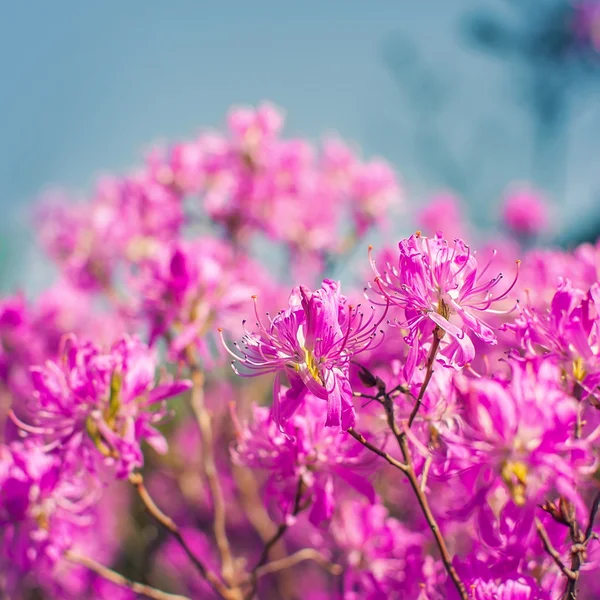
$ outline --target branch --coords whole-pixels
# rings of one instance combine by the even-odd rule
[[[214,458],[213,445],[213,435],[210,415],[206,409],[204,401],[204,375],[194,358],[192,348],[188,346],[187,353],[188,365],[190,369],[193,385],[191,399],[191,405],[196,417],[201,434],[203,467],[210,490],[214,512],[214,535],[221,556],[222,574],[225,580],[231,584],[234,576],[234,570],[233,559],[228,540],[226,528],[226,514],[225,501]]]
[[[600,504],[600,492],[598,492],[595,497],[591,508],[587,527],[585,533],[582,532],[577,521],[573,509],[569,522],[570,536],[573,543],[571,550],[571,567],[570,571],[574,574],[575,578],[568,578],[566,589],[562,600],[575,600],[577,596],[576,584],[578,579],[579,572],[586,559],[587,543],[592,539],[594,523]]]
[[[570,580],[576,581],[578,577],[578,574],[574,572],[564,564],[560,555],[556,549],[553,546],[549,538],[546,530],[542,522],[536,516],[535,521],[536,529],[546,551],[554,561],[564,575]]]
[[[257,579],[269,574],[277,572],[284,569],[290,568],[302,562],[309,560],[313,560],[333,575],[339,575],[343,572],[343,568],[339,565],[331,562],[317,550],[312,548],[305,548],[294,553],[286,557],[266,564],[256,570],[256,575]]]
[[[173,535],[185,552],[188,557],[202,576],[221,597],[229,600],[235,600],[237,597],[232,590],[228,589],[214,573],[208,569],[196,555],[192,551],[183,537],[178,527],[173,520],[160,510],[148,492],[144,484],[143,476],[139,473],[134,473],[129,478],[130,482],[135,488],[147,511],[163,528]]]
[[[588,525],[585,534],[585,540],[588,541],[592,538],[593,532],[594,523],[600,504],[600,492],[598,492],[594,499],[591,510],[590,511],[590,515]]]
[[[252,571],[253,575],[258,569],[258,568],[265,564],[268,558],[270,550],[285,533],[289,527],[288,522],[283,522],[278,527],[274,535],[266,542],[259,560]],[[292,516],[297,516],[300,511],[304,508],[301,503],[303,490],[304,490],[304,482],[300,476],[297,486],[292,514]]]
[[[277,528],[274,534],[265,544],[259,560],[251,571],[250,576],[252,582],[252,586],[247,598],[252,598],[256,590],[258,578],[258,571],[267,561],[271,550],[283,536],[289,527],[288,521],[284,521]],[[304,483],[301,476],[298,482],[291,516],[297,516],[307,505],[302,505],[302,496],[304,489]],[[285,558],[280,560],[287,560]]]
[[[469,600],[466,589],[457,572],[452,563],[452,559],[446,545],[438,524],[430,508],[425,492],[422,490],[414,470],[406,437],[402,437],[400,443],[405,460],[408,465],[408,470],[405,472],[425,518],[432,532],[441,556],[443,564],[459,595],[462,600]]]
[[[433,366],[440,344],[443,335],[443,331],[437,325],[434,330],[434,337],[426,365],[426,372],[424,380],[421,386],[417,400],[409,417],[408,424],[409,429],[412,426],[413,422],[416,417],[420,407],[426,390],[433,374]]]
[[[425,461],[421,478],[420,488],[423,493],[425,493],[427,488],[427,480],[430,468],[433,461],[432,456],[428,456]]]
[[[351,436],[364,446],[376,454],[383,458],[389,463],[404,472],[406,472],[408,468],[406,465],[394,458],[386,452],[382,450],[368,441],[366,439],[363,435],[358,432],[353,428],[349,428],[347,431]]]
[[[233,475],[240,498],[240,502],[250,523],[259,535],[263,544],[267,543],[277,530],[277,526],[270,517],[263,503],[258,490],[258,483],[252,470],[233,464]],[[296,585],[287,572],[278,572],[277,577],[278,591],[281,599],[290,599],[296,597]],[[271,547],[270,556],[275,560],[287,558],[285,547],[281,542]]]
[[[66,559],[75,564],[85,567],[99,576],[115,584],[128,589],[137,594],[153,600],[190,600],[189,598],[179,595],[167,593],[147,585],[132,581],[120,574],[90,558],[80,555],[71,551],[67,551],[64,556]]]
[[[382,390],[384,408],[386,413],[388,426],[396,438],[404,459],[404,464],[397,461],[378,448],[368,443],[362,436],[350,428],[349,433],[365,446],[404,472],[416,497],[422,512],[431,530],[440,553],[443,564],[458,593],[461,600],[469,600],[466,588],[453,565],[451,557],[439,527],[431,510],[425,492],[422,488],[414,469],[411,453],[408,444],[406,433],[400,429],[395,419],[393,398],[385,390]],[[416,416],[433,372],[433,365],[443,334],[437,326],[434,332],[434,338],[427,362],[427,371],[416,402],[408,422],[409,428]]]

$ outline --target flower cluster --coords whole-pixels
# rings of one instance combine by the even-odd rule
[[[68,203],[61,194],[44,198],[36,219],[40,240],[60,272],[56,283],[34,300],[17,293],[0,301],[0,596],[18,600],[96,598],[242,599],[307,597],[316,600],[592,600],[600,596],[600,552],[597,529],[600,420],[600,244],[585,244],[572,251],[535,248],[550,221],[542,194],[530,186],[512,187],[501,201],[505,235],[477,247],[477,235],[450,191],[438,194],[414,215],[423,231],[411,235],[392,229],[400,191],[394,171],[380,159],[365,161],[338,139],[328,139],[317,149],[305,140],[284,138],[282,111],[265,104],[230,112],[225,132],[203,132],[197,138],[153,150],[139,170],[100,180],[88,202]],[[365,238],[375,230],[382,241],[368,251]],[[363,248],[359,266],[349,260],[356,245]],[[342,263],[354,276],[340,283]],[[383,234],[395,236],[396,245],[385,245]]]

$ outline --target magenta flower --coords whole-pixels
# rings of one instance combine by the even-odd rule
[[[588,292],[574,288],[570,280],[561,278],[548,308],[526,307],[512,325],[507,325],[507,329],[514,330],[519,341],[529,356],[540,354],[550,354],[561,362],[568,377],[583,388],[587,394],[592,394],[600,382],[599,358],[600,354],[600,284],[595,283]]]
[[[357,235],[362,236],[372,224],[385,224],[388,210],[396,200],[399,205],[401,198],[400,188],[395,173],[387,163],[381,160],[373,160],[368,163],[358,165],[354,168],[351,192],[353,215]]]
[[[281,430],[273,420],[270,410],[264,407],[253,406],[253,423],[239,431],[234,456],[237,462],[254,470],[263,469],[268,474],[267,495],[273,499],[285,515],[292,511],[300,477],[303,483],[303,501],[311,500],[310,522],[316,525],[329,521],[345,487],[349,486],[373,502],[375,498],[373,487],[366,477],[365,467],[372,466],[372,456],[365,456],[365,448],[348,436],[324,426],[322,418],[322,401],[309,393],[305,397],[303,407],[287,420]]]
[[[416,222],[419,228],[429,234],[433,234],[438,231],[443,230],[445,233],[453,238],[462,238],[466,237],[466,233],[469,228],[464,215],[464,208],[459,198],[447,191],[441,191],[430,198],[425,206],[417,212],[416,218]]]
[[[228,350],[236,360],[233,364],[235,372],[243,376],[255,376],[272,372],[276,373],[273,414],[275,420],[280,426],[294,411],[307,391],[328,402],[326,426],[341,427],[345,430],[354,425],[355,415],[349,378],[349,364],[352,357],[370,347],[377,335],[382,318],[376,319],[374,308],[368,317],[357,307],[350,306],[340,291],[339,283],[329,280],[324,280],[321,288],[313,292],[304,286],[294,289],[289,300],[289,308],[272,318],[267,313],[268,323],[262,321],[255,308],[258,331],[252,332],[247,330],[242,342],[245,351],[238,353]],[[290,389],[280,402],[280,375],[283,371],[290,381]],[[242,369],[236,367],[236,361]]]
[[[344,552],[346,563],[343,578],[344,593],[343,598],[350,600],[383,600],[387,598],[416,598],[419,587],[419,566],[422,560],[420,556],[423,537],[421,533],[411,532],[399,521],[389,516],[387,509],[382,504],[367,504],[355,501],[343,503],[339,516],[332,524],[332,533],[337,544]]]
[[[543,590],[533,577],[524,574],[509,564],[490,560],[486,562],[472,558],[464,563],[458,563],[456,567],[469,591],[469,598],[476,600],[552,600],[547,591]],[[458,600],[458,595],[453,585],[449,582],[443,598],[449,600]]]
[[[211,358],[207,342],[207,333],[217,326],[228,329],[239,323],[249,296],[261,290],[263,294],[275,295],[275,287],[265,271],[249,257],[236,255],[231,246],[216,238],[205,237],[189,242],[174,243],[162,247],[152,259],[145,260],[136,278],[132,282],[139,292],[138,312],[148,322],[150,333],[149,337],[151,346],[162,336],[170,335],[170,351],[176,356],[192,344],[200,349],[205,360]]]
[[[116,468],[118,477],[127,477],[136,467],[143,465],[143,456],[140,445],[143,439],[158,452],[163,453],[167,450],[166,440],[153,426],[165,416],[165,408],[150,412],[148,408],[191,387],[191,382],[183,381],[154,385],[156,355],[135,338],[125,337],[115,343],[107,354],[93,344],[79,341],[73,336],[67,339],[62,357],[58,362],[49,361],[43,366],[31,368],[31,373],[34,389],[34,401],[31,408],[32,426],[16,420],[24,431],[44,436],[48,448],[58,448],[68,462],[77,463],[81,460],[90,469],[95,471],[94,462],[103,456],[104,462]]]
[[[521,186],[508,191],[504,199],[502,208],[504,223],[514,234],[524,236],[534,236],[543,232],[548,225],[549,219],[549,211],[547,202],[540,192],[530,187]]]
[[[90,482],[83,479],[81,475],[68,468],[58,455],[46,453],[40,443],[32,440],[0,447],[0,531],[2,562],[10,561],[11,569],[3,570],[9,587],[15,586],[24,581],[25,576],[33,572],[42,579],[50,572],[64,551],[70,547],[74,532],[81,530],[91,523],[88,510],[94,492],[90,490]]]
[[[478,493],[473,498],[487,499],[496,506],[510,500],[518,507],[534,506],[544,500],[548,493],[557,493],[571,499],[585,515],[586,510],[577,492],[578,482],[594,467],[589,445],[585,440],[573,440],[573,434],[577,412],[577,402],[561,388],[561,370],[551,358],[530,361],[510,360],[511,371],[509,380],[483,378],[469,382],[462,391],[464,406],[464,429],[461,437],[450,443],[463,444],[471,453],[471,468],[465,476],[468,485],[474,485]]]
[[[576,40],[579,44],[585,48],[589,48],[594,53],[600,53],[600,3],[596,0],[579,0],[574,3],[574,9],[571,26]]]
[[[371,264],[376,276],[373,288],[385,301],[404,309],[406,322],[398,325],[408,328],[409,332],[405,339],[410,348],[405,369],[408,381],[423,352],[421,344],[432,340],[434,334],[440,339],[448,335],[451,339],[450,343],[442,346],[439,360],[456,367],[462,367],[473,360],[475,351],[469,332],[488,344],[497,344],[496,334],[485,319],[486,313],[497,313],[496,305],[508,297],[516,282],[516,278],[504,291],[495,291],[502,278],[502,274],[490,278],[486,277],[491,261],[483,269],[479,269],[474,253],[462,240],[456,240],[452,246],[438,233],[433,239],[417,234],[399,242],[399,255],[397,267],[387,262],[385,270],[380,272],[371,256]]]

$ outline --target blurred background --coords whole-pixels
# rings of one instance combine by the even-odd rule
[[[62,186],[84,193],[102,171],[123,172],[135,165],[154,142],[190,137],[205,127],[221,127],[229,106],[269,100],[287,110],[287,135],[302,135],[315,140],[332,131],[361,146],[366,155],[382,155],[400,172],[409,202],[417,205],[443,189],[461,196],[473,221],[482,228],[494,228],[503,192],[511,182],[529,181],[547,194],[560,224],[550,240],[567,246],[600,235],[600,84],[600,2],[594,1],[540,0],[466,0],[409,2],[397,0],[282,3],[274,0],[211,3],[189,0],[175,2],[25,2],[3,4],[0,22],[0,134],[0,289],[6,290],[32,283],[39,269],[28,221],[30,204],[48,187]]]

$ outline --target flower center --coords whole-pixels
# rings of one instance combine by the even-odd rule
[[[440,296],[438,302],[437,313],[441,315],[444,319],[448,320],[450,316],[450,306],[445,302],[444,298]]]
[[[582,382],[586,375],[586,371],[585,371],[583,359],[581,357],[577,357],[573,362],[573,376],[577,382]]]
[[[305,362],[307,366],[309,372],[314,379],[323,386],[323,383],[319,373],[318,366],[318,362],[311,351],[303,347],[305,355]]]
[[[522,506],[525,504],[528,469],[524,462],[507,460],[502,464],[501,474],[502,478],[509,490],[514,502],[518,506]]]

